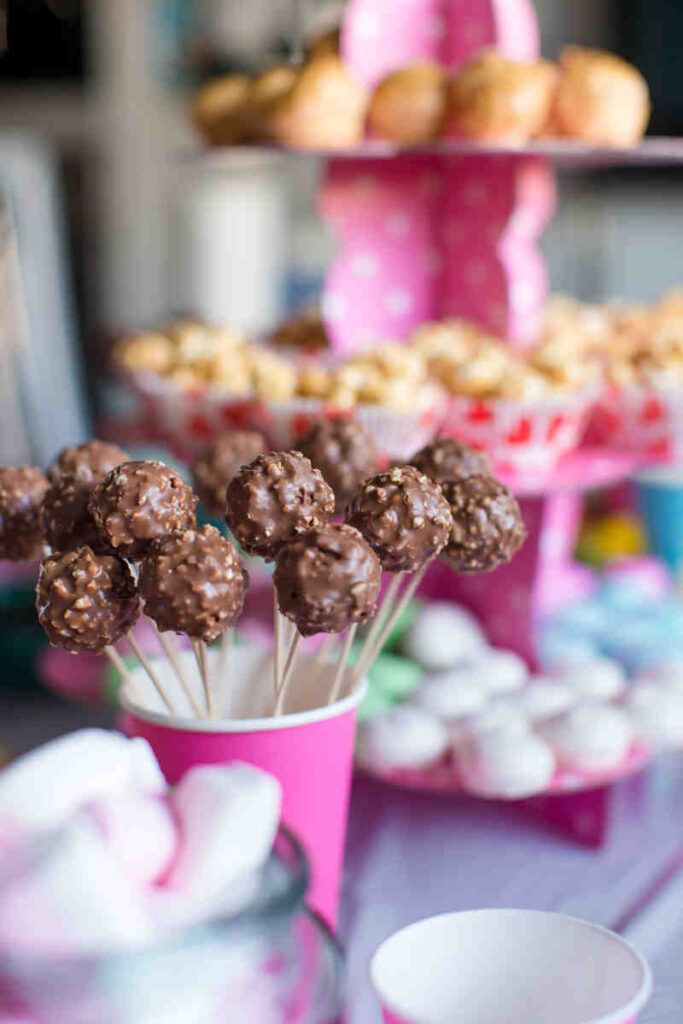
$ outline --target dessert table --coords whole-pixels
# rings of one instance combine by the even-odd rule
[[[616,784],[608,842],[600,851],[588,850],[544,829],[511,805],[401,791],[367,779],[356,779],[353,791],[339,934],[347,950],[347,1024],[378,1024],[379,1017],[368,979],[368,961],[379,941],[404,924],[442,911],[483,907],[523,907],[564,911],[617,929],[638,945],[654,967],[656,992],[642,1018],[643,1024],[671,1024],[679,1020],[683,997],[680,963],[683,952],[683,832],[680,809],[683,804],[683,759],[658,760],[645,773]],[[0,693],[0,744],[18,753],[74,728],[113,724],[113,716],[104,709],[68,703],[50,695]]]

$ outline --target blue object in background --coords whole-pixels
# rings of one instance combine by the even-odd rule
[[[639,506],[648,538],[651,550],[665,561],[677,576],[683,569],[683,466],[673,467],[668,466],[649,470],[636,478],[636,488]]]

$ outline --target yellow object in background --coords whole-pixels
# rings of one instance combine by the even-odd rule
[[[647,547],[645,535],[640,521],[634,516],[627,513],[618,513],[589,521],[584,524],[579,537],[577,555],[581,560],[597,567],[601,567],[615,559],[638,556],[646,553]]]

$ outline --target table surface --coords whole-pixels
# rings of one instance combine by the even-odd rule
[[[683,758],[669,758],[613,788],[609,839],[600,852],[581,848],[523,814],[519,808],[469,799],[403,792],[363,778],[354,782],[339,932],[347,953],[348,1001],[347,1024],[378,1024],[379,1016],[368,982],[368,964],[375,947],[394,930],[419,918],[448,910],[500,906],[560,910],[616,928],[636,943],[650,961],[655,975],[655,993],[641,1024],[667,1024],[681,1021],[683,1006],[683,844]],[[63,732],[86,726],[112,724],[112,716],[102,709],[71,705],[49,695],[0,693],[0,742],[18,753]]]

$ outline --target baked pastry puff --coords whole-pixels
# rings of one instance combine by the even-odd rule
[[[263,141],[269,138],[272,115],[278,103],[292,88],[299,74],[299,69],[293,65],[278,65],[268,69],[253,80],[247,94],[243,110],[244,132],[249,141]]]
[[[368,98],[366,88],[349,71],[338,56],[330,54],[315,59],[304,65],[293,86],[276,104],[272,114],[270,128],[271,136],[283,145],[304,149],[336,149],[354,146],[362,139]]]
[[[446,74],[440,66],[432,62],[424,61],[390,73],[377,85],[372,96],[368,113],[368,127],[374,135],[401,145],[414,146],[429,142],[438,136],[442,128],[446,106]]]
[[[208,82],[196,91],[192,105],[192,122],[210,145],[231,145],[241,143],[244,139],[243,111],[251,86],[251,80],[247,75],[236,73],[226,75]]]
[[[646,81],[636,68],[612,54],[602,51],[571,46],[565,49],[560,56],[560,77],[553,105],[549,129],[555,134],[610,146],[628,146],[637,143],[645,132],[651,111],[649,92]]]
[[[465,137],[484,142],[516,145],[523,143],[539,134],[546,124],[551,106],[557,75],[555,67],[549,62],[522,63],[510,60],[494,50],[484,50],[466,63],[447,85],[447,109],[445,134]]]

